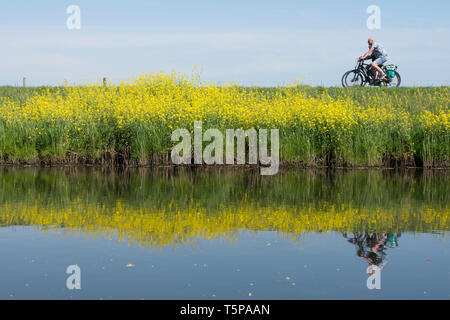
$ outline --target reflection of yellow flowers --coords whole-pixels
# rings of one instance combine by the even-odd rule
[[[408,231],[419,232],[433,230],[449,231],[450,212],[447,208],[437,209],[426,208],[415,209],[406,205],[399,211],[384,209],[373,210],[342,205],[338,207],[324,202],[321,207],[297,208],[287,206],[255,207],[244,202],[235,206],[224,206],[215,212],[194,205],[187,209],[177,209],[175,205],[167,211],[155,208],[135,208],[118,201],[113,208],[107,208],[103,205],[88,205],[80,199],[68,207],[60,209],[46,208],[36,205],[28,205],[19,203],[11,205],[5,204],[0,207],[0,224],[9,226],[14,225],[32,225],[46,229],[54,227],[64,226],[63,233],[80,233],[93,236],[103,235],[110,236],[118,235],[119,241],[128,241],[143,247],[159,248],[168,245],[175,247],[188,243],[194,246],[199,239],[223,238],[233,241],[242,230],[261,231],[269,230],[278,232],[286,238],[295,240],[303,234],[310,232],[326,232],[330,231],[349,232],[370,230],[374,232],[399,231]]]

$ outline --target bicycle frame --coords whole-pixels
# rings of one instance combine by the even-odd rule
[[[370,83],[372,79],[373,81],[374,79],[371,69],[370,65],[371,67],[371,64],[366,63],[363,61],[357,61],[357,63],[355,67],[355,70],[358,70],[364,77],[364,82],[366,83]],[[368,68],[366,67],[370,67],[370,68]],[[356,73],[355,76],[356,78]]]
[[[385,78],[377,77],[381,80],[376,80],[372,72],[371,64],[358,60],[354,69],[347,72],[343,75],[342,82],[344,87],[349,86],[348,83],[352,83],[361,82],[361,85],[364,86],[368,84],[376,86],[390,86],[391,82],[395,86],[399,86],[401,80],[400,76],[397,71],[397,66],[394,65],[380,65],[380,67],[387,75],[387,66],[390,66],[392,71],[392,66],[394,67],[395,76],[391,78]],[[352,74],[352,78],[348,78],[348,74]],[[395,78],[397,81],[392,82]]]
[[[373,80],[373,75],[370,68],[369,69],[366,67],[371,65],[363,62],[365,61],[358,61],[356,67],[354,68],[361,72],[364,76],[364,82],[369,82],[372,78]]]

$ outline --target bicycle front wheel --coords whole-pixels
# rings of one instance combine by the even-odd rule
[[[365,84],[364,77],[359,70],[352,70],[345,73],[342,78],[342,83],[343,87],[360,86],[364,86]]]

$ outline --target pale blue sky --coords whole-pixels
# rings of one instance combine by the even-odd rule
[[[143,0],[113,1],[88,0],[59,1],[0,0],[0,38],[3,44],[0,53],[0,85],[21,83],[22,76],[26,76],[30,85],[53,84],[63,80],[76,81],[97,80],[104,76],[114,80],[125,79],[146,72],[162,70],[189,73],[196,64],[203,80],[224,81],[233,79],[244,85],[276,85],[302,77],[307,84],[320,85],[339,85],[341,75],[353,66],[356,58],[367,49],[367,37],[372,36],[387,48],[392,63],[398,64],[405,85],[448,85],[450,67],[450,26],[448,15],[450,4],[447,0],[421,1],[354,0],[350,1],[318,0],[314,1],[216,0],[165,1]],[[73,3],[81,8],[81,30],[68,30],[66,8]],[[367,7],[373,4],[381,7],[381,30],[367,30]]]

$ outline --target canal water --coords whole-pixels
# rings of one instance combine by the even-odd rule
[[[424,171],[420,170],[284,170],[275,176],[260,176],[258,170],[242,168],[171,168],[120,170],[71,167],[67,168],[0,168],[0,299],[450,299],[450,260],[448,239],[450,223],[450,172],[445,170]]]

